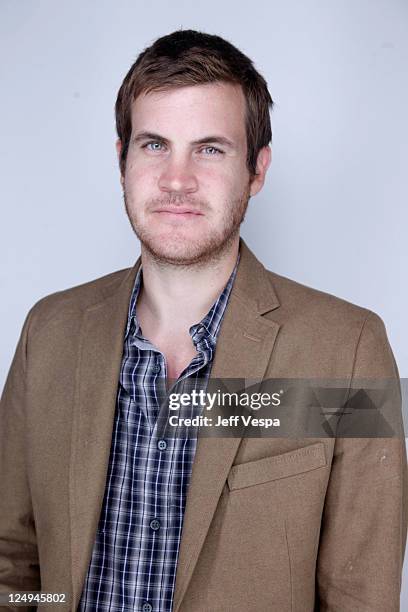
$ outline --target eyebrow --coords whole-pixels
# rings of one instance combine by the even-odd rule
[[[211,143],[215,143],[228,148],[232,149],[236,148],[234,143],[229,139],[223,136],[217,135],[210,135],[191,142],[190,144],[194,146]],[[132,138],[132,142],[135,144],[145,140],[153,140],[162,142],[165,144],[170,144],[171,141],[164,137],[156,133],[144,131],[138,133]]]

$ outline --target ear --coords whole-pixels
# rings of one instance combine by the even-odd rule
[[[266,176],[267,171],[271,162],[272,156],[271,146],[266,146],[261,148],[258,154],[256,168],[256,175],[252,179],[250,190],[250,195],[253,196],[257,194],[262,188],[264,184]]]
[[[120,139],[118,138],[116,141],[115,145],[119,163],[120,166],[120,159],[122,148],[122,144]],[[122,173],[121,172],[120,181],[123,189],[124,185],[124,177]]]

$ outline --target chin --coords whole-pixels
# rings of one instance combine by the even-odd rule
[[[193,240],[180,240],[175,237],[169,240],[153,241],[141,241],[146,250],[158,261],[176,265],[190,265],[207,259],[211,252],[211,247],[204,244],[199,244]]]
[[[188,266],[196,265],[197,266],[217,261],[221,255],[231,248],[235,235],[223,236],[218,235],[198,236],[191,235],[187,236],[178,235],[175,231],[170,235],[149,236],[142,233],[137,234],[143,247],[150,255],[154,259],[159,263],[171,265]]]

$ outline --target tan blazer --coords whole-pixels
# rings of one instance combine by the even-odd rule
[[[407,475],[404,439],[344,438],[199,438],[184,520],[173,607],[175,612],[314,612],[393,612],[399,610],[400,583],[407,528]],[[90,560],[104,493],[129,297],[140,261],[135,266],[42,299],[32,308],[25,322],[1,402],[0,477],[0,591],[40,590],[46,593],[67,593],[68,604],[51,607],[56,610],[76,610]],[[382,320],[374,313],[267,271],[241,240],[241,260],[217,344],[211,377],[254,379],[296,377],[358,378],[397,377],[397,371]]]

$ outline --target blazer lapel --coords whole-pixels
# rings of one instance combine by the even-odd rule
[[[126,327],[129,301],[137,270],[140,264],[140,257],[134,267],[129,270],[119,287],[115,285],[115,291],[104,297],[102,301],[86,309],[83,316],[76,393],[76,402],[74,411],[70,476],[70,500],[73,610],[77,607],[91,556],[105,488],[116,403],[116,396],[122,356],[124,332]]]
[[[223,379],[249,379],[253,381],[263,380],[279,329],[278,323],[261,316],[278,307],[279,301],[265,269],[241,240],[241,256],[235,281],[225,313],[217,343],[211,378]],[[174,612],[178,611],[192,575],[228,474],[241,441],[241,437],[229,438],[206,438],[199,435],[187,500],[177,569],[174,602]]]

